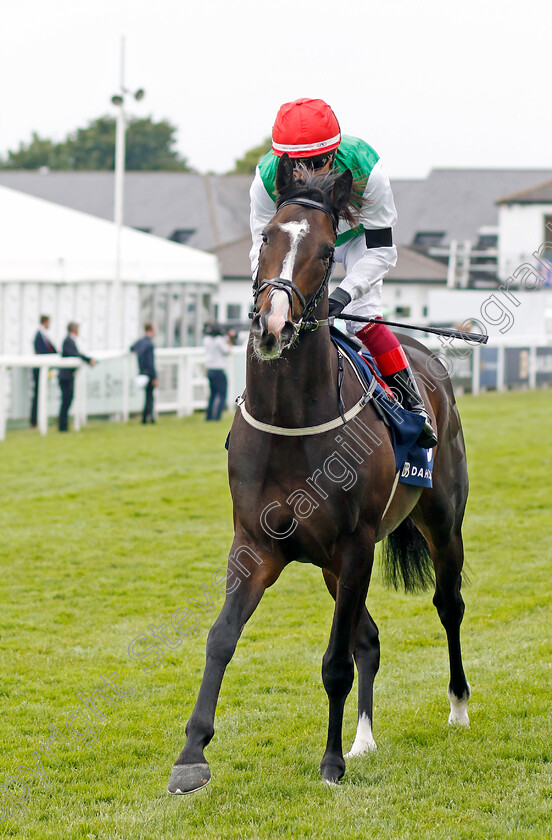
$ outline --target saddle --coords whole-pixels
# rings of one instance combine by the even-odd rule
[[[403,408],[383,380],[371,354],[356,340],[349,337],[334,327],[329,327],[332,341],[354,366],[367,390],[376,378],[377,383],[372,396],[372,404],[382,420],[389,427],[395,455],[396,470],[399,474],[399,481],[408,484],[432,488],[433,450],[421,447],[416,443],[425,420],[419,415]]]

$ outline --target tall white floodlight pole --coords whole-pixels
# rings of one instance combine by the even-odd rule
[[[123,315],[121,280],[121,235],[123,223],[124,189],[125,155],[126,146],[125,141],[126,126],[124,108],[125,95],[130,92],[125,87],[125,40],[122,36],[121,41],[120,64],[120,91],[112,97],[111,101],[117,108],[115,150],[115,180],[114,203],[114,219],[116,231],[115,266],[112,294],[110,326],[110,343],[113,348],[121,348],[123,339]],[[144,95],[144,89],[138,89],[133,95],[138,102]]]
[[[125,59],[124,54],[125,40],[122,36],[121,41],[120,64],[120,89],[121,93],[119,97],[112,98],[117,107],[115,151],[115,182],[114,205],[114,218],[116,229],[116,242],[115,271],[113,287],[111,344],[112,348],[118,348],[122,341],[122,333],[121,268],[121,232],[123,221],[124,184],[125,156],[125,130],[124,99],[124,69]]]

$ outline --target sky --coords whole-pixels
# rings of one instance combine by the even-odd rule
[[[362,137],[377,150],[391,178],[423,178],[433,168],[552,168],[551,46],[552,10],[551,0],[454,0],[277,0],[50,0],[0,0],[0,155],[30,141],[32,131],[56,141],[101,115],[116,112],[110,101],[120,86],[120,38],[125,37],[125,85],[132,91],[143,87],[147,93],[142,102],[128,101],[133,116],[168,120],[177,127],[177,148],[198,171],[227,172],[246,151],[269,135],[279,104],[304,96],[323,98],[333,107],[344,133]]]

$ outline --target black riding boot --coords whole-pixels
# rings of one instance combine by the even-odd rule
[[[410,367],[409,366],[404,369],[394,374],[383,377],[384,381],[393,389],[399,392],[404,408],[422,416],[425,420],[425,424],[420,433],[417,442],[423,448],[432,448],[438,443],[437,438],[431,424],[430,418]]]

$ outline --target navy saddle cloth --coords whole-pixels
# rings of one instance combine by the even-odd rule
[[[425,421],[421,416],[405,409],[394,399],[388,396],[384,388],[378,382],[372,397],[376,404],[378,412],[389,426],[395,455],[396,469],[400,474],[399,481],[408,484],[432,488],[433,450],[422,448],[416,443]],[[340,331],[331,326],[331,336],[334,343],[351,361],[368,388],[374,376],[370,366],[377,370],[374,360],[365,348],[359,355],[359,346]]]

